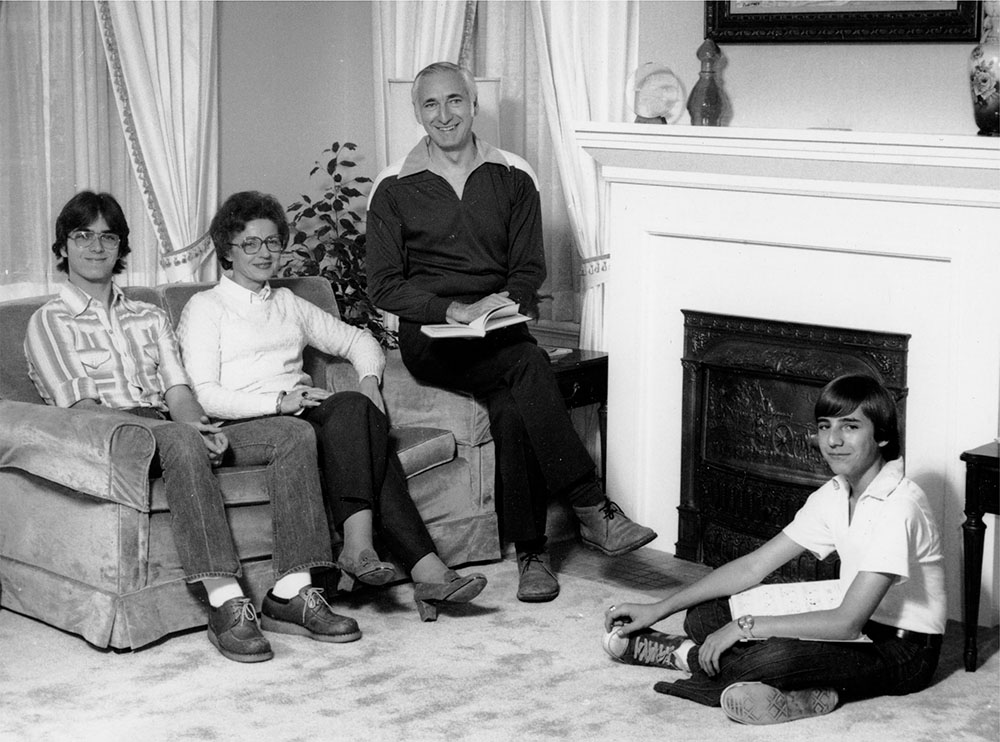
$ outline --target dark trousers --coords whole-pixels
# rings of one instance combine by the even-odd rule
[[[301,420],[289,419],[259,420],[237,423],[224,428],[229,444],[221,465],[237,467],[264,466],[271,503],[273,535],[272,565],[275,579],[314,567],[332,567],[331,545],[315,463],[313,430]],[[173,538],[187,580],[192,582],[206,577],[241,576],[241,569],[223,503],[223,498],[200,433],[184,423],[163,422],[149,425],[157,446],[151,474],[161,476],[170,513]],[[135,411],[141,417],[151,417],[150,413]]]
[[[436,549],[408,491],[402,467],[390,441],[388,420],[367,397],[357,392],[342,392],[332,395],[316,407],[306,409],[301,416],[313,425],[316,433],[324,494],[332,528],[340,528],[346,519],[362,510],[372,509],[374,528],[389,549],[408,571],[422,558]]]
[[[567,497],[572,505],[588,506],[603,503],[603,496],[596,485],[595,466],[572,424],[547,357],[523,325],[497,330],[483,339],[432,340],[419,332],[419,325],[405,321],[400,323],[400,349],[405,366],[419,379],[434,385],[470,393],[484,399],[488,409],[491,432],[496,449],[496,503],[503,540],[526,544],[544,540],[547,505],[550,496]]]
[[[759,681],[783,690],[830,687],[837,690],[843,701],[880,695],[903,695],[921,690],[929,685],[938,662],[940,648],[924,647],[893,637],[868,643],[828,642],[780,638],[738,643],[720,656],[720,673],[710,678],[698,664],[698,648],[692,649],[686,657],[693,674],[691,678],[657,685],[657,691],[686,698],[710,706],[719,706],[721,693],[729,685],[736,682]],[[684,624],[685,632],[699,647],[709,635],[732,620],[727,599],[718,599],[695,606],[688,611]]]

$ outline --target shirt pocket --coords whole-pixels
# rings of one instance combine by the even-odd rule
[[[83,366],[89,373],[99,371],[106,367],[111,358],[111,351],[106,349],[94,348],[90,349],[77,350],[78,355]]]

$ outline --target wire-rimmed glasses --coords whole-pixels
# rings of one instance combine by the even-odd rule
[[[75,230],[67,235],[79,249],[88,248],[93,249],[94,245],[99,243],[102,248],[111,251],[117,249],[120,243],[121,239],[119,235],[111,232],[98,232],[91,230]]]

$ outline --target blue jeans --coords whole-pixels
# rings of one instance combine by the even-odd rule
[[[902,639],[892,638],[871,643],[823,642],[781,638],[738,643],[720,656],[720,672],[711,678],[698,665],[698,646],[689,652],[687,660],[692,671],[691,678],[669,683],[657,683],[655,687],[658,692],[685,698],[710,706],[719,706],[722,691],[731,683],[757,681],[785,690],[825,687],[835,688],[843,701],[880,695],[900,695],[918,691],[929,685],[937,665],[940,648],[922,647]],[[695,606],[688,611],[684,625],[686,634],[700,647],[709,635],[732,620],[727,599],[718,599]]]
[[[220,465],[230,467],[263,466],[271,503],[273,538],[272,563],[275,579],[314,567],[333,567],[329,530],[327,526],[315,457],[316,445],[312,427],[304,421],[286,417],[233,424],[224,429],[230,444]],[[224,509],[221,490],[212,469],[201,434],[187,424],[166,422],[149,425],[157,445],[152,474],[161,473],[171,517],[171,526],[176,548],[187,580],[192,583],[206,577],[240,576],[242,571]]]

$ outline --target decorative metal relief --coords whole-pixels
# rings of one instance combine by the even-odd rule
[[[877,377],[891,390],[899,403],[901,427],[905,421],[907,335],[685,311],[685,354],[681,360],[684,377],[681,502],[677,556],[717,566],[755,549],[789,523],[808,495],[831,476],[815,444],[814,404],[823,385],[844,373],[865,373]],[[835,556],[821,563],[809,554],[778,572],[772,579],[824,579],[835,575],[838,563]]]

